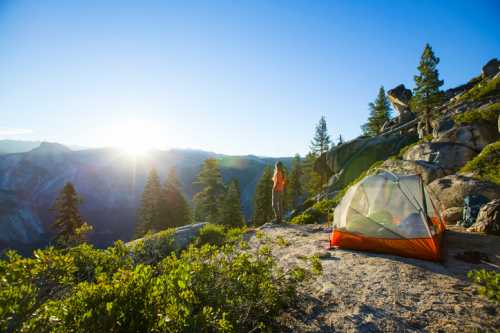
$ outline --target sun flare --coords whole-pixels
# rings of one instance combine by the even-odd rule
[[[133,157],[143,156],[156,147],[160,141],[162,136],[158,127],[154,123],[150,123],[142,120],[130,120],[114,127],[111,136],[111,140],[110,145]]]

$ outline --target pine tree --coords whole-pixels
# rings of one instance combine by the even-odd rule
[[[71,182],[67,182],[64,186],[50,211],[55,211],[56,217],[52,225],[52,229],[56,232],[55,242],[60,246],[64,246],[68,247],[76,245],[84,241],[87,233],[92,230],[92,227],[87,224],[79,213],[78,207],[82,201],[81,197],[78,195],[74,186]]]
[[[337,145],[340,145],[344,143],[344,140],[341,134],[339,134],[338,141]]]
[[[298,201],[303,193],[302,182],[303,173],[302,168],[302,162],[299,154],[296,154],[292,161],[291,170],[287,178],[286,197],[286,206],[290,209],[295,208],[298,203]]]
[[[315,129],[315,135],[311,143],[310,149],[317,157],[328,151],[330,147],[331,140],[328,132],[326,120],[324,116],[322,116],[319,121]]]
[[[177,177],[175,168],[172,168],[163,186],[161,191],[160,212],[160,216],[157,222],[159,224],[153,227],[156,230],[163,230],[169,228],[182,226],[191,223],[191,209],[181,190],[180,182]]]
[[[254,198],[254,206],[253,223],[255,226],[259,226],[263,224],[272,220],[274,216],[272,206],[272,193],[273,183],[272,178],[273,174],[273,170],[270,166],[265,167],[262,175],[257,185]]]
[[[325,153],[330,149],[331,140],[328,132],[326,120],[324,116],[322,116],[319,121],[315,129],[315,135],[310,145],[311,153],[310,157],[314,157],[310,161],[306,161],[309,163],[306,176],[309,178],[309,182],[314,182],[319,179],[319,187],[318,191],[321,190],[326,180],[326,175],[317,173],[312,166],[314,165],[315,160]]]
[[[148,231],[155,231],[155,228],[159,225],[160,213],[161,187],[159,176],[154,168],[149,173],[142,197],[141,204],[138,211],[138,222],[136,226],[135,237],[143,237]]]
[[[226,226],[233,227],[242,227],[245,223],[244,218],[242,212],[240,196],[240,188],[239,183],[235,178],[229,182],[225,196],[222,204],[220,210],[219,223]]]
[[[362,126],[363,134],[369,136],[375,136],[379,134],[383,126],[386,122],[390,120],[391,107],[383,86],[381,86],[378,93],[377,97],[373,103],[369,103],[370,116],[367,123]]]
[[[220,172],[217,160],[213,158],[205,160],[201,170],[194,185],[201,188],[200,192],[196,193],[193,199],[195,207],[195,219],[198,221],[205,221],[213,223],[216,223],[218,219],[219,209],[221,202],[225,194],[225,189],[221,173]]]
[[[411,101],[411,106],[414,111],[419,114],[424,122],[425,135],[431,133],[431,122],[433,118],[432,109],[438,105],[442,99],[442,93],[439,88],[443,85],[443,81],[439,79],[439,73],[437,69],[440,59],[436,57],[430,45],[427,43],[421,56],[420,62],[418,67],[419,75],[414,76],[415,84],[414,95]]]

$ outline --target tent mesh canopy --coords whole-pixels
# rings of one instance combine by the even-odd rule
[[[339,205],[335,208],[334,228],[370,237],[390,239],[409,239],[434,237],[440,231],[439,227],[441,219],[429,194],[421,182],[421,178],[417,175],[403,176],[398,176],[388,172],[383,172],[377,175],[369,176],[350,188]]]

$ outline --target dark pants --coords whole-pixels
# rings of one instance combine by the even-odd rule
[[[282,191],[277,191],[273,190],[272,195],[272,206],[277,222],[282,222],[283,212],[283,200],[284,200]]]

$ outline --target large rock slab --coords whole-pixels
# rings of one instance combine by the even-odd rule
[[[482,206],[477,217],[476,222],[467,230],[474,232],[482,232],[490,234],[500,235],[500,200],[494,200]]]
[[[197,223],[176,228],[172,236],[173,244],[174,248],[181,250],[187,247],[191,241],[197,237],[199,230],[208,223]],[[158,245],[153,243],[163,242],[166,240],[162,237],[156,237],[154,233],[153,235],[144,238],[140,238],[127,243],[132,249],[138,244],[145,241],[153,244],[149,244],[150,247],[154,247]]]
[[[499,134],[495,125],[482,123],[477,122],[471,125],[452,127],[451,129],[444,131],[439,131],[434,141],[454,143],[464,145],[478,152],[479,152],[487,145],[499,139]]]
[[[417,140],[416,135],[401,135],[396,133],[388,136],[381,135],[374,137],[361,137],[334,147],[320,158],[315,165],[315,170],[328,176],[331,177],[328,185],[330,191],[341,189],[359,176],[363,172],[367,170],[372,164],[378,161],[387,159],[389,156],[397,154],[403,147]]]
[[[467,145],[453,142],[425,142],[414,146],[407,150],[403,155],[403,160],[423,161],[436,164],[441,168],[449,170],[448,174],[457,170],[466,164],[470,160],[476,156],[478,152]]]
[[[421,174],[423,181],[427,184],[438,178],[448,175],[447,170],[443,169],[439,165],[419,160],[416,161],[408,160],[388,159],[378,168],[392,172],[396,174],[410,175],[417,174]]]
[[[473,178],[461,175],[450,175],[445,177],[435,180],[428,185],[428,187],[432,194],[438,199],[445,209],[453,207],[463,207],[464,203],[463,202],[465,196],[470,195],[475,195],[479,194],[489,199],[489,200],[500,199],[500,186],[490,182],[478,180]]]

